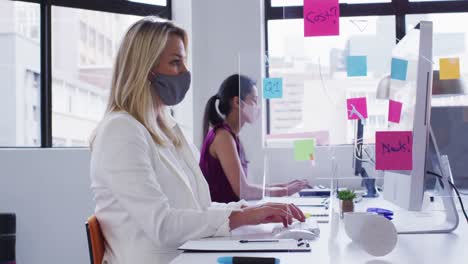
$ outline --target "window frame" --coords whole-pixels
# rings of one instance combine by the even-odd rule
[[[393,0],[389,3],[368,3],[356,4],[340,3],[340,17],[376,16],[391,15],[395,17],[395,22],[396,38],[401,39],[406,35],[406,15],[419,14],[454,13],[468,13],[468,1],[441,1],[419,2],[412,2],[409,0]],[[264,19],[264,53],[268,54],[269,49],[268,40],[268,21],[273,20],[298,19],[303,19],[303,6],[279,6],[271,7],[271,0],[264,0],[264,7],[265,12]],[[270,99],[266,99],[266,134],[271,135],[271,128]],[[266,60],[265,67],[265,77],[269,77],[269,67],[268,60]]]
[[[167,0],[166,6],[162,6],[122,0],[82,0],[78,1],[72,0],[8,0],[14,2],[26,2],[40,4],[40,108],[40,146],[21,147],[13,146],[15,148],[57,148],[53,146],[52,115],[52,26],[52,7],[56,6],[120,14],[141,16],[156,15],[171,20],[172,18],[172,0]],[[7,146],[0,146],[0,148],[13,148]]]

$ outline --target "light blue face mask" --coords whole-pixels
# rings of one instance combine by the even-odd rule
[[[151,72],[151,76],[149,80],[154,91],[160,98],[165,105],[172,106],[177,104],[181,102],[184,98],[190,86],[191,80],[191,75],[189,71],[187,71],[178,75],[170,75],[158,74]]]

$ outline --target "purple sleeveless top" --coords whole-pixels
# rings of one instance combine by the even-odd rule
[[[199,165],[208,183],[212,201],[222,203],[236,202],[239,201],[239,197],[234,192],[219,160],[210,154],[209,149],[215,138],[215,133],[217,129],[223,129],[229,132],[233,137],[236,143],[237,150],[245,176],[247,173],[247,163],[243,149],[239,139],[227,124],[223,123],[215,126],[207,133],[201,151],[200,161]]]

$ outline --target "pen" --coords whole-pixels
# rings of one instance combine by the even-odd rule
[[[260,257],[237,257],[233,256],[235,257],[219,257],[217,260],[219,264],[279,264],[280,260],[276,258]]]
[[[254,243],[259,242],[279,242],[279,240],[241,240],[238,242],[243,243],[252,243],[256,242]]]

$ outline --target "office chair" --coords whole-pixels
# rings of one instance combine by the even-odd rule
[[[95,215],[91,215],[88,219],[86,223],[85,222],[88,243],[90,259],[90,264],[101,264],[104,255],[105,247],[105,240],[101,231],[99,223]]]

